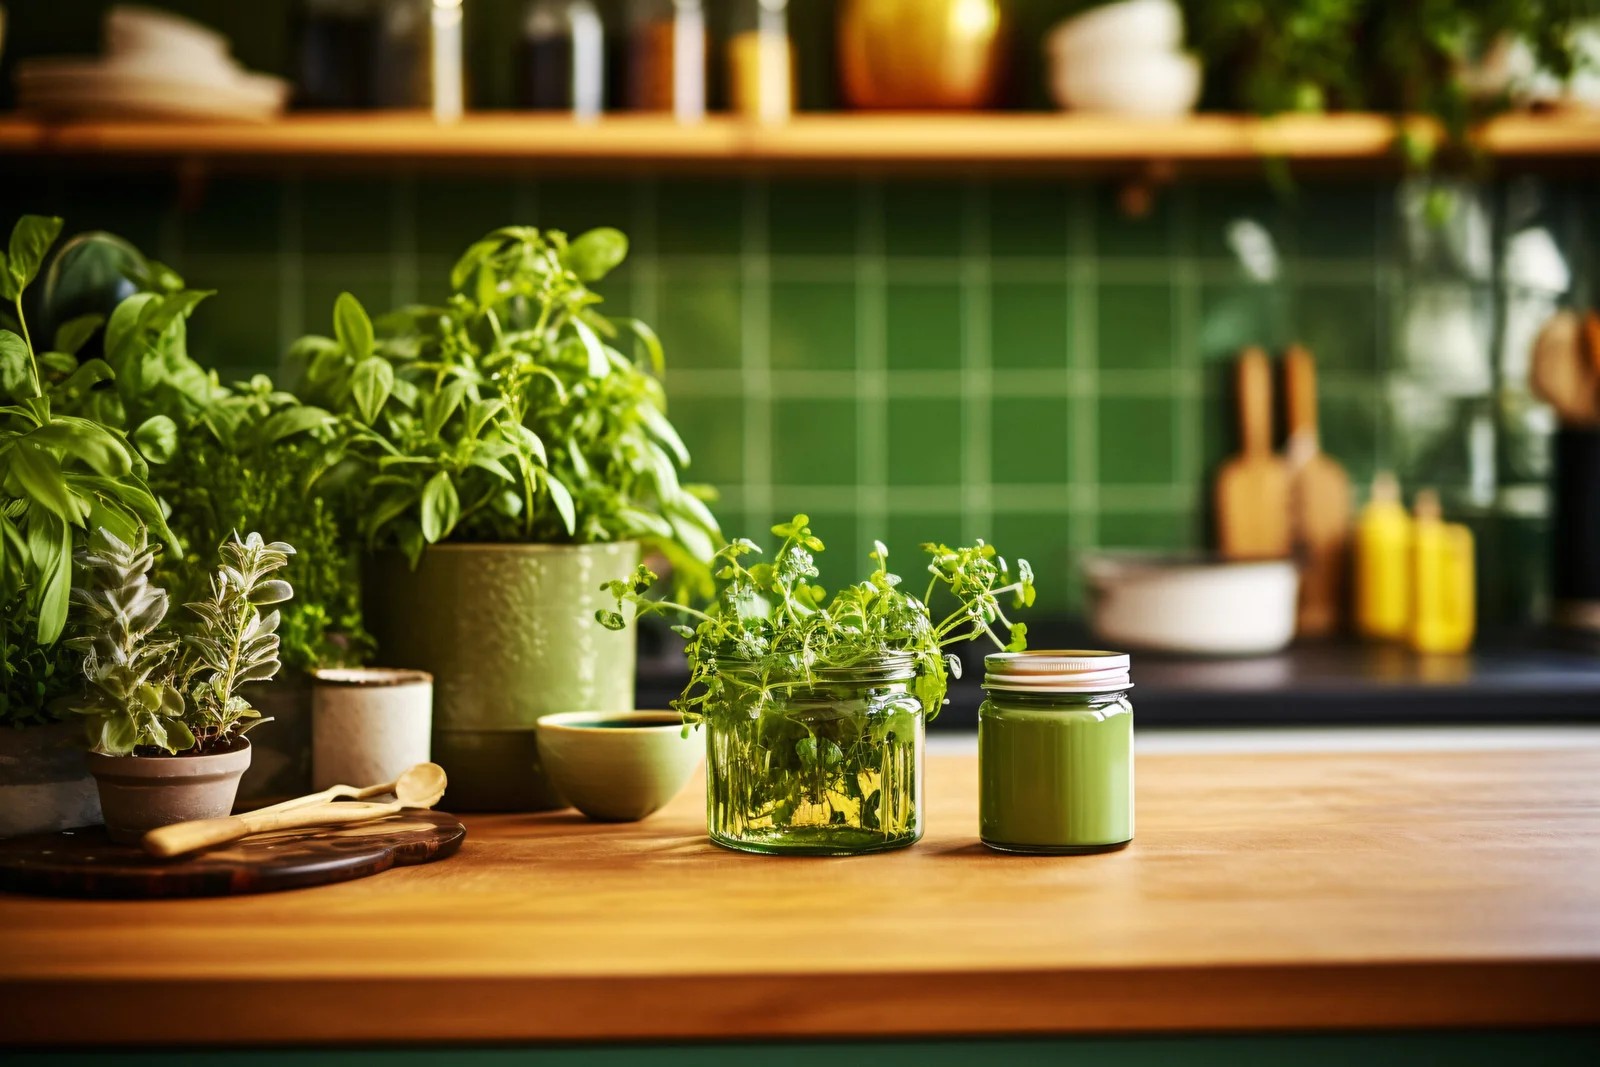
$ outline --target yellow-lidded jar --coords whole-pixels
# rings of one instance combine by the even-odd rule
[[[1470,647],[1476,630],[1474,537],[1466,526],[1442,522],[1437,495],[1428,490],[1417,495],[1413,543],[1413,609],[1409,632],[1410,647],[1420,653],[1459,653]]]
[[[1378,640],[1403,640],[1408,634],[1412,607],[1413,523],[1401,500],[1398,483],[1392,474],[1382,471],[1374,480],[1370,501],[1359,516],[1355,538],[1355,563],[1356,619],[1358,632],[1365,637]]]

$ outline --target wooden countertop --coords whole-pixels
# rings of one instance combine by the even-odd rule
[[[1600,1024],[1600,747],[1518,752],[1166,755],[1139,760],[1138,838],[1126,852],[1072,859],[992,855],[976,843],[976,762],[968,756],[929,757],[929,834],[908,852],[838,860],[775,859],[726,853],[705,843],[699,789],[637,825],[593,825],[572,813],[472,818],[465,848],[455,859],[343,885],[271,895],[183,902],[77,902],[0,896],[0,1044],[446,1042],[668,1038]]]

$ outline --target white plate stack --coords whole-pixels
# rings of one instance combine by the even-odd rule
[[[206,27],[170,14],[136,6],[121,5],[110,8],[104,21],[104,57],[56,57],[21,60],[17,63],[16,84],[19,109],[57,118],[94,119],[170,119],[267,121],[283,111],[290,87],[283,79],[245,71],[230,55],[229,40]]]
[[[1201,88],[1201,69],[1196,57],[1182,52],[1183,26],[1182,12],[1174,0],[1123,0],[1095,8],[1059,24],[1048,36],[1046,48],[1050,61],[1050,88],[1060,107],[1075,111],[1142,118],[1175,118],[1194,110]]]

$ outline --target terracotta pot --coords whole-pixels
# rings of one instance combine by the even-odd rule
[[[108,835],[113,841],[135,845],[148,830],[178,822],[227,816],[232,811],[241,776],[252,761],[249,740],[241,739],[228,751],[208,755],[162,757],[87,755],[89,770],[96,780]]]
[[[93,781],[83,763],[85,743],[81,723],[71,722],[19,728],[0,728],[0,837],[49,832],[81,826],[92,826],[101,822],[100,802]]]

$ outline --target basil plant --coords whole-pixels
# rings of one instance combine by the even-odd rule
[[[325,477],[352,489],[367,544],[403,550],[414,563],[427,545],[442,541],[580,543],[638,539],[656,544],[680,569],[701,571],[722,538],[706,502],[710,491],[679,480],[690,456],[666,415],[661,346],[654,332],[639,320],[607,318],[597,309],[603,298],[591,288],[626,257],[627,241],[616,229],[596,229],[570,240],[561,231],[506,226],[470,246],[451,271],[450,294],[441,305],[407,307],[373,320],[353,296],[343,293],[334,308],[334,335],[303,337],[289,352],[287,386],[308,402],[342,414],[354,424],[342,458]]]
[[[148,483],[148,463],[120,429],[73,412],[93,385],[114,375],[103,359],[79,362],[71,353],[100,322],[81,318],[61,324],[52,339],[34,339],[24,312],[23,296],[61,230],[61,219],[26,215],[18,221],[0,258],[0,297],[8,304],[15,329],[0,329],[0,646],[0,721],[19,722],[44,718],[49,705],[73,684],[57,645],[68,619],[74,549],[93,528],[104,528],[126,541],[147,528],[169,544],[173,538]]]

